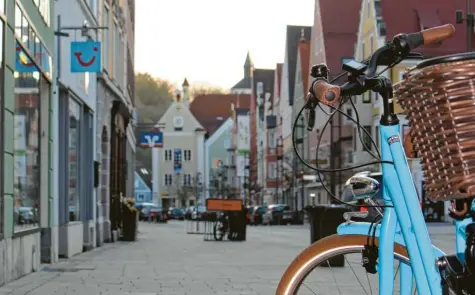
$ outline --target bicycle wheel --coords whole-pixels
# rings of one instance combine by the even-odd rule
[[[216,221],[214,224],[213,231],[214,239],[217,241],[222,241],[225,233],[224,233],[223,229],[224,225],[223,225],[222,221]]]
[[[362,264],[362,251],[367,243],[369,237],[362,235],[349,235],[345,236],[333,235],[320,240],[311,245],[297,256],[287,269],[282,277],[277,289],[276,295],[292,295],[323,294],[327,295],[336,294],[352,295],[361,294],[379,294],[378,274],[368,274]],[[394,249],[394,256],[397,261],[395,264],[395,291],[399,291],[399,278],[398,274],[400,263],[410,264],[407,249],[399,244],[395,244]],[[330,266],[329,259],[344,255],[344,260],[345,266],[334,268]],[[415,281],[414,281],[412,294],[417,294]],[[450,295],[455,294],[452,291],[444,290],[444,294]],[[314,276],[313,271],[321,271],[319,275]],[[346,266],[355,263],[357,268]],[[379,239],[375,238],[375,244],[378,245]],[[351,275],[355,277],[355,280],[351,279]],[[309,279],[306,283],[303,281]]]

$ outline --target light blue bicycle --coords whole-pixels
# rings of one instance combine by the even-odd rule
[[[332,107],[337,111],[342,104],[348,101],[354,104],[349,97],[371,90],[381,94],[384,109],[380,122],[381,154],[377,163],[382,165],[383,179],[382,193],[384,214],[372,222],[353,222],[351,217],[361,217],[368,213],[356,212],[345,212],[346,222],[338,227],[337,234],[321,239],[304,250],[287,268],[276,291],[276,295],[313,294],[377,294],[382,295],[397,294],[410,295],[475,294],[475,241],[473,195],[465,197],[454,196],[452,215],[456,220],[456,255],[447,255],[432,245],[399,134],[400,126],[398,118],[394,112],[392,82],[377,71],[378,66],[392,67],[404,59],[417,56],[410,51],[422,45],[439,42],[453,35],[455,30],[451,24],[412,34],[401,34],[394,37],[393,41],[379,49],[365,62],[352,61],[344,63],[342,68],[348,76],[348,82],[341,86],[328,84],[328,70],[324,64],[312,67],[312,76],[316,78],[311,87],[305,107],[300,111],[307,110],[309,129],[313,127],[316,107],[321,103]],[[469,54],[439,58],[436,65],[422,77],[428,86],[413,85],[405,90],[410,92],[418,86],[432,92],[430,83],[441,83],[450,88],[461,81],[467,84],[475,79],[475,54]],[[364,199],[373,207],[382,207],[370,199],[380,189],[378,181],[358,173],[347,182],[356,198]],[[451,182],[445,183],[441,182],[432,183],[428,189],[434,194],[452,190],[468,194],[473,188],[462,188],[467,179],[459,179],[460,186]],[[421,111],[421,106],[426,107],[429,103],[415,103],[404,106],[410,120],[425,112],[430,121],[430,113],[438,110],[437,104],[432,103],[432,107]],[[466,72],[455,77],[442,65],[460,61],[460,68],[452,66],[452,71]],[[469,86],[469,93],[465,92],[465,98],[471,101],[465,107],[475,105],[474,86]],[[428,169],[423,163],[426,178],[443,176],[443,172]],[[312,167],[301,159],[294,143],[295,153],[305,165],[319,172],[329,172],[333,170]],[[441,159],[446,165],[465,165],[456,159]],[[458,142],[444,144],[443,138],[433,138],[435,146],[440,139],[446,150]],[[442,133],[444,126],[425,126]],[[461,94],[461,85],[458,89],[446,90]],[[450,113],[436,114],[440,117],[449,117]],[[415,145],[422,140],[415,138]],[[432,60],[424,60],[427,66]],[[421,132],[421,137],[430,135]],[[344,267],[332,267],[336,264]],[[355,123],[359,124],[357,115]],[[467,181],[473,185],[475,181]],[[475,118],[475,112],[470,115]]]

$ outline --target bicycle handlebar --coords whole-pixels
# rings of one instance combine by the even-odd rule
[[[451,24],[447,24],[445,25],[428,29],[421,31],[420,33],[422,36],[424,45],[432,44],[433,43],[442,41],[450,37],[455,33],[455,29],[453,25]],[[419,46],[423,44],[418,45]]]
[[[422,45],[426,45],[442,41],[452,36],[455,32],[454,26],[450,24],[447,24],[442,26],[427,29],[417,33],[405,34],[400,34],[395,36],[392,42],[379,49],[371,56],[369,64],[370,66],[367,71],[369,73],[374,73],[378,65],[379,65],[377,61],[382,54],[388,51],[395,51],[395,54],[401,55],[407,45],[409,50],[417,48]],[[311,90],[317,99],[324,104],[332,104],[338,101],[341,95],[350,95],[352,91],[358,90],[361,91],[361,87],[355,87],[355,82],[348,82],[341,86],[330,84],[324,79],[316,79],[311,86]]]

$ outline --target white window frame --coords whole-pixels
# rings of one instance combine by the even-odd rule
[[[118,45],[119,43],[119,38],[120,32],[119,25],[116,19],[114,17],[113,22],[113,51],[112,53],[114,62],[115,61],[119,61],[119,53],[120,49]],[[116,62],[113,67],[112,74],[113,79],[118,83],[119,76],[118,70],[118,66],[121,62]]]
[[[168,162],[171,161],[172,161],[172,150],[168,149],[164,150],[164,161]],[[167,155],[169,151],[169,158]]]
[[[184,150],[184,160],[187,161],[191,161],[191,150]]]
[[[270,162],[268,165],[268,178],[271,179],[276,179],[277,177],[277,170],[276,172],[277,167],[277,163],[275,162]]]
[[[354,113],[354,109],[350,107],[347,107],[345,110],[345,114],[349,115],[348,114],[348,110],[352,111],[351,112],[351,116],[353,119]],[[348,118],[349,117],[344,116],[346,124],[347,123],[354,123],[353,121]]]
[[[269,147],[272,148],[276,148],[277,146],[277,139],[276,135],[274,131],[270,131],[269,134]]]
[[[88,6],[90,9],[92,13],[95,18],[97,17],[97,0],[88,0],[87,2]]]
[[[345,160],[347,164],[353,164],[354,162],[354,151],[352,149],[348,148],[349,149],[345,149],[346,154],[345,157],[346,159]]]

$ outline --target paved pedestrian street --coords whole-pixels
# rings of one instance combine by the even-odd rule
[[[154,294],[175,295],[191,294],[196,295],[224,294],[229,295],[269,295],[274,294],[277,283],[286,266],[309,242],[309,225],[299,226],[248,227],[247,242],[205,242],[202,235],[185,234],[183,222],[172,221],[167,224],[154,224],[140,223],[139,241],[130,243],[122,242],[110,244],[53,265],[44,265],[41,271],[29,275],[0,288],[0,294],[23,295],[81,294],[88,295],[150,295]],[[449,227],[445,225],[431,225],[430,230],[436,244],[446,251],[453,250],[454,236]]]

